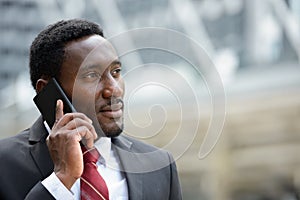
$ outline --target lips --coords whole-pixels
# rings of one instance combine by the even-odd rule
[[[123,103],[121,102],[119,102],[114,104],[102,106],[99,111],[99,113],[105,117],[110,118],[118,118],[122,117],[123,113]]]

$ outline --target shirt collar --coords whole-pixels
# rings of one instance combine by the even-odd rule
[[[106,137],[102,137],[94,143],[95,148],[97,149],[101,156],[99,160],[100,163],[105,165],[107,161],[111,160],[110,159],[111,151],[111,138]]]

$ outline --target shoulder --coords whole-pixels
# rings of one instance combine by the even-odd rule
[[[23,164],[21,163],[27,162],[30,157],[29,149],[30,145],[28,141],[29,135],[28,129],[18,134],[14,136],[0,140],[0,157],[1,163],[6,163],[5,165],[1,164],[0,167],[3,173],[4,168],[5,169],[10,170],[10,166],[18,166]]]
[[[113,139],[113,143],[118,155],[122,162],[126,171],[132,171],[136,173],[143,173],[152,171],[156,171],[162,169],[166,169],[174,162],[173,158],[169,152],[163,149],[158,148],[154,146],[124,135],[118,137]]]
[[[150,144],[148,144],[144,142],[131,137],[123,134],[124,135],[121,135],[115,139],[116,143],[118,144],[122,143],[125,146],[131,149],[133,152],[138,153],[145,153],[158,152],[164,154],[169,154],[166,150],[162,149]]]
[[[12,154],[14,152],[19,152],[15,150],[22,150],[27,149],[33,145],[38,142],[44,142],[48,134],[46,129],[43,123],[42,117],[39,117],[33,124],[30,128],[26,129],[14,136],[6,138],[0,140],[0,154],[1,156],[3,152],[11,151],[8,153]]]
[[[6,151],[12,148],[12,147],[16,148],[27,147],[31,145],[30,141],[31,142],[37,142],[42,140],[46,138],[46,130],[43,124],[43,122],[42,117],[39,117],[30,128],[24,130],[18,134],[14,136],[6,138],[0,140],[0,154],[2,151]]]
[[[17,135],[6,138],[0,140],[0,155],[8,151],[11,153],[12,151],[13,150],[21,148],[28,145],[29,133],[29,129],[27,129],[17,134]]]

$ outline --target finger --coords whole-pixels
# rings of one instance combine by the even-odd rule
[[[63,115],[60,120],[58,125],[61,127],[64,126],[74,119],[79,118],[83,120],[84,120],[90,124],[92,124],[92,120],[87,117],[87,116],[82,113],[68,113],[64,115]]]
[[[93,144],[95,140],[96,140],[98,136],[93,126],[91,125],[86,125],[83,127],[86,127],[88,131],[89,132],[84,132],[86,133],[81,134],[82,138],[84,141],[84,142],[90,144],[88,145],[90,148],[93,147]]]
[[[71,130],[75,129],[81,126],[86,126],[92,133],[97,135],[95,131],[94,126],[88,121],[84,120],[81,118],[75,118],[69,122],[65,125],[66,129]]]
[[[82,126],[78,127],[79,128],[73,130],[75,133],[77,137],[76,138],[77,142],[82,141],[84,144],[88,149],[93,148],[94,144],[94,142],[95,138],[93,133],[85,126]]]
[[[55,121],[56,124],[63,116],[64,115],[63,110],[63,104],[62,100],[58,99],[60,100],[57,100],[56,105]]]

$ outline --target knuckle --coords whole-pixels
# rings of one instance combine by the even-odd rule
[[[55,133],[51,133],[47,138],[47,141],[51,142],[51,140],[52,142],[55,136]]]
[[[85,126],[83,126],[82,129],[82,131],[87,133],[88,131],[89,133],[89,129]]]
[[[73,142],[77,142],[77,138],[82,136],[78,135],[80,134],[70,134],[68,138],[69,141]]]
[[[74,113],[66,113],[64,116],[65,118],[72,119],[74,118]]]
[[[73,121],[75,124],[79,124],[83,122],[82,121],[80,118],[77,118],[73,119]]]

